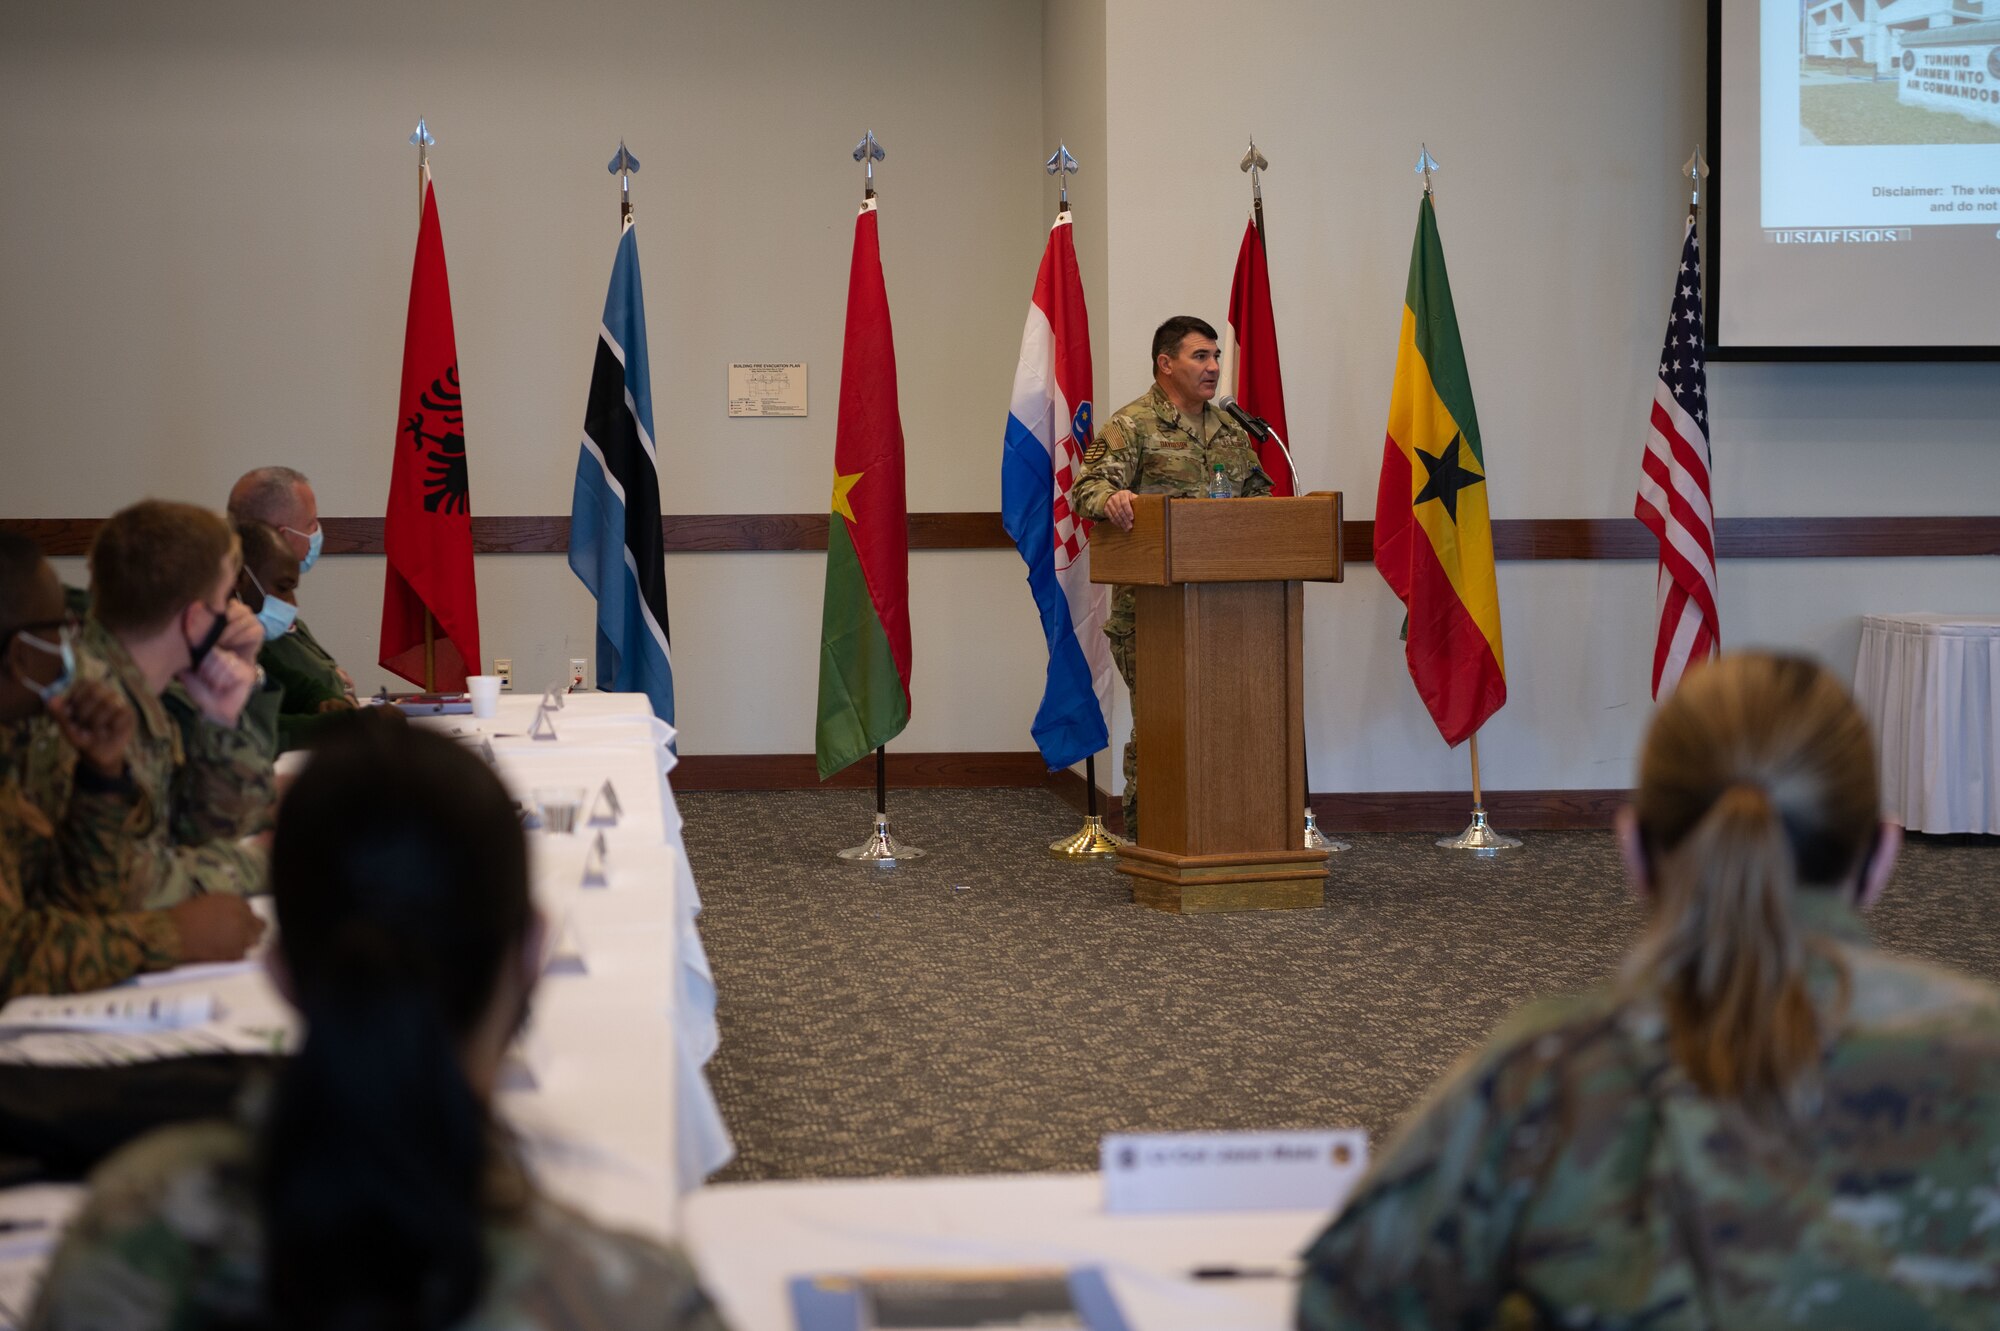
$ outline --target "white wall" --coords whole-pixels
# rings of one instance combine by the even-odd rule
[[[622,134],[646,165],[636,184],[668,509],[683,512],[824,511],[829,481],[845,281],[859,171],[846,154],[864,127],[885,141],[882,226],[915,510],[995,510],[1001,425],[1035,264],[1055,202],[1040,166],[1060,134],[1085,165],[1073,191],[1102,410],[1142,392],[1151,327],[1185,309],[1220,323],[1248,194],[1236,163],[1251,132],[1273,162],[1265,191],[1295,449],[1310,482],[1346,491],[1352,517],[1370,516],[1418,190],[1410,168],[1423,141],[1441,161],[1438,208],[1501,518],[1627,515],[1683,209],[1674,170],[1701,133],[1703,38],[1700,5],[1242,3],[1225,11],[1183,0],[748,0],[732,5],[602,3],[163,7],[129,2],[0,7],[0,472],[5,516],[94,516],[147,492],[216,501],[246,466],[282,460],[313,474],[327,514],[379,514],[386,488],[415,211],[411,122],[430,117],[468,407],[476,513],[565,513],[594,335],[615,236],[615,186],[602,167]],[[1714,366],[1718,507],[1725,516],[1996,512],[2000,480],[2000,377],[1991,366]],[[1494,787],[1619,786],[1647,712],[1653,575],[1645,564],[1516,564],[1499,572],[1512,696],[1481,748]],[[668,575],[687,753],[809,750],[823,561],[815,554],[672,555]],[[1026,749],[1043,651],[1016,556],[998,551],[914,554],[915,750]],[[1395,605],[1370,565],[1308,595],[1311,769],[1318,790],[1460,787],[1465,761],[1439,744],[1402,671]],[[1806,561],[1724,565],[1725,639],[1804,646],[1849,669],[1864,609],[2000,609],[1990,560]],[[591,604],[558,555],[481,557],[483,640],[532,684],[591,648]],[[380,601],[380,558],[330,558],[306,585],[307,616],[351,665],[372,660]],[[804,421],[729,421],[723,405],[729,360],[807,360],[814,412]]]

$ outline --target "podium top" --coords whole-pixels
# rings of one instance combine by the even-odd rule
[[[1337,492],[1317,492],[1298,497],[1215,499],[1138,495],[1134,499],[1134,526],[1128,533],[1105,521],[1094,524],[1091,545],[1091,581],[1100,583],[1164,585],[1187,582],[1342,581],[1342,496]]]

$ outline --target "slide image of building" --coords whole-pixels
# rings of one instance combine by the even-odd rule
[[[1801,143],[1808,146],[2000,143],[2000,0],[1803,0],[1801,12],[1800,107]]]

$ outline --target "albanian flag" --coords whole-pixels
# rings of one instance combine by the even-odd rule
[[[910,716],[911,636],[908,612],[908,556],[903,434],[900,421],[892,330],[880,258],[875,199],[865,200],[857,221],[851,264],[828,539],[816,731],[817,768],[823,781],[903,731]]]
[[[400,403],[384,532],[387,560],[379,659],[381,667],[422,687],[448,691],[464,690],[467,676],[481,671],[463,411],[447,273],[434,194],[427,178],[409,299]],[[426,614],[434,619],[431,674],[426,678]]]
[[[1255,217],[1246,226],[1232,282],[1228,315],[1238,350],[1233,368],[1236,398],[1247,412],[1268,422],[1287,446],[1291,441],[1286,415],[1265,242]],[[1277,441],[1253,442],[1263,470],[1272,480],[1272,494],[1282,496],[1296,494],[1296,480]]]

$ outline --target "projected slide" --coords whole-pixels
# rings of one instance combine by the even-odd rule
[[[1764,0],[1761,48],[1763,97],[1763,226],[1772,230],[1875,228],[1894,233],[1921,226],[1988,223],[2000,227],[2000,3],[1986,22],[1980,4],[1959,0],[1805,0]],[[1779,236],[1776,240],[1829,243],[1825,237]],[[1842,237],[1838,244],[1877,238]],[[1885,244],[1908,237],[1884,236]]]
[[[1711,300],[1718,347],[1878,350],[1930,348],[1943,353],[2000,350],[2000,198],[2000,0],[1723,0],[1713,41],[1721,116],[1714,132],[1718,162],[1718,259]]]

